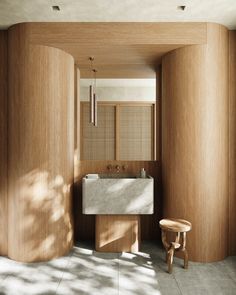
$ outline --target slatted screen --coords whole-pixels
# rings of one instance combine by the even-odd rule
[[[129,106],[121,105],[120,108],[120,121],[119,140],[119,156],[121,160],[153,160],[153,106]]]
[[[81,103],[81,160],[142,160],[144,161],[153,160],[154,142],[154,105],[128,104],[120,104],[114,105],[103,103],[98,103],[98,128],[89,123],[90,112],[89,111],[89,103]]]
[[[115,160],[115,106],[105,105],[98,105],[98,126],[96,127],[89,123],[90,114],[89,107],[89,103],[83,103],[81,109],[82,124],[81,133],[82,138],[81,143],[81,160]]]

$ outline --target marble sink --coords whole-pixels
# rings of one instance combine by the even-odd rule
[[[124,174],[99,174],[98,179],[91,179],[84,177],[82,181],[82,202],[83,214],[93,214],[97,215],[108,214],[110,215],[115,214],[153,214],[154,188],[154,182],[152,177],[148,176],[145,178],[138,178],[132,175]]]

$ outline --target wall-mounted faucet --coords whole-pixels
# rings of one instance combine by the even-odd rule
[[[107,165],[107,169],[109,172],[113,172],[111,171],[116,170],[117,174],[118,173],[122,170],[122,171],[126,171],[128,167],[128,165],[126,164],[121,165],[123,166],[118,165],[114,166],[110,164]]]

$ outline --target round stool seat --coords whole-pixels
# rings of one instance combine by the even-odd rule
[[[164,219],[160,220],[159,224],[161,229],[172,232],[186,232],[190,231],[192,227],[191,223],[185,220],[181,219],[167,218],[169,219]]]

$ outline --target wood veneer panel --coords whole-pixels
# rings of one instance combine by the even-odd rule
[[[0,255],[7,255],[8,241],[8,213],[7,190],[7,31],[0,31],[0,92]]]
[[[71,189],[73,181],[74,129],[74,61],[70,55],[58,49],[45,46],[29,45],[28,40],[28,26],[20,25],[9,30],[9,116],[8,120],[9,130],[9,178],[8,182],[9,200],[9,251],[8,256],[13,259],[26,262],[47,260],[64,254],[69,251],[72,245],[73,233],[71,218]]]
[[[161,109],[162,89],[162,69],[160,65],[157,69],[156,76],[156,116],[155,114],[156,122],[156,127],[155,131],[156,135],[155,140],[156,138],[156,147],[155,149],[156,155],[155,159],[160,162],[161,160],[161,149],[162,145],[161,142],[162,138],[161,133],[161,122],[162,122],[161,118],[162,114]]]
[[[75,152],[78,153],[79,153],[80,140],[80,130],[81,129],[77,128],[77,124],[80,120],[80,72],[76,65],[75,67],[74,70],[74,138]]]
[[[79,69],[75,66],[75,85],[74,110],[74,145],[75,143],[74,150],[74,183],[75,183],[78,177],[78,162],[80,158],[80,112],[80,73]]]
[[[163,75],[162,122],[162,171],[163,187],[164,217],[182,218],[188,220],[192,223],[192,230],[188,235],[187,246],[191,260],[205,262],[221,260],[227,256],[228,224],[228,101],[228,30],[222,26],[214,24],[208,24],[208,39],[206,45],[196,45],[178,49],[166,55],[163,59],[162,67]]]
[[[95,245],[96,251],[107,252],[139,252],[140,230],[139,222],[141,217],[137,215],[96,215],[96,241]]]
[[[183,46],[186,44],[201,44],[206,42],[206,23],[109,23],[67,23],[28,23],[26,24],[30,31],[30,43],[52,46],[59,48],[71,54],[75,59],[76,63],[81,71],[81,77],[91,77],[90,69],[89,56],[95,56],[95,65],[99,69],[97,76],[103,78],[135,78],[140,78],[155,77],[155,66],[161,62],[161,57],[168,52],[172,50]]]
[[[79,174],[77,180],[75,184],[74,201],[74,209],[75,239],[76,241],[85,240],[94,240],[95,236],[95,216],[82,214],[82,179],[86,174],[91,173],[107,173],[109,172],[107,168],[108,165],[112,165],[113,169],[112,172],[115,173],[116,172],[115,168],[116,164],[121,166],[126,165],[127,167],[124,173],[131,173],[136,174],[144,167],[148,174],[154,177],[154,215],[142,215],[140,220],[141,230],[141,239],[144,240],[152,239],[153,240],[160,240],[160,230],[158,225],[158,221],[162,218],[160,183],[160,166],[159,162],[155,161],[80,161],[77,163]]]
[[[115,65],[111,64],[107,65],[100,64],[96,66],[100,69],[97,73],[97,77],[100,78],[128,78],[126,79],[133,78],[155,78],[155,71],[153,66],[151,65],[127,64],[119,65],[115,64]],[[84,78],[90,78],[91,76],[91,72],[88,68],[87,66],[81,66],[78,62],[81,72],[81,77]],[[155,60],[156,64],[157,63],[161,62],[161,55],[158,60]],[[91,52],[95,52],[95,50],[91,50]],[[110,48],[110,51],[112,51],[112,48]]]
[[[236,255],[236,194],[236,31],[230,31],[229,34],[229,255]]]
[[[164,45],[171,44],[201,44],[205,43],[207,39],[206,32],[206,23],[194,22],[189,23],[183,22],[154,22],[144,23],[136,22],[131,23],[123,22],[109,22],[87,23],[73,22],[58,22],[50,23],[42,22],[40,23],[29,23],[32,30],[31,41],[36,43],[40,42],[75,43],[82,41],[86,43],[96,42],[97,45],[112,44],[121,44],[125,43],[134,44],[147,44],[151,45],[156,44],[160,44]]]

